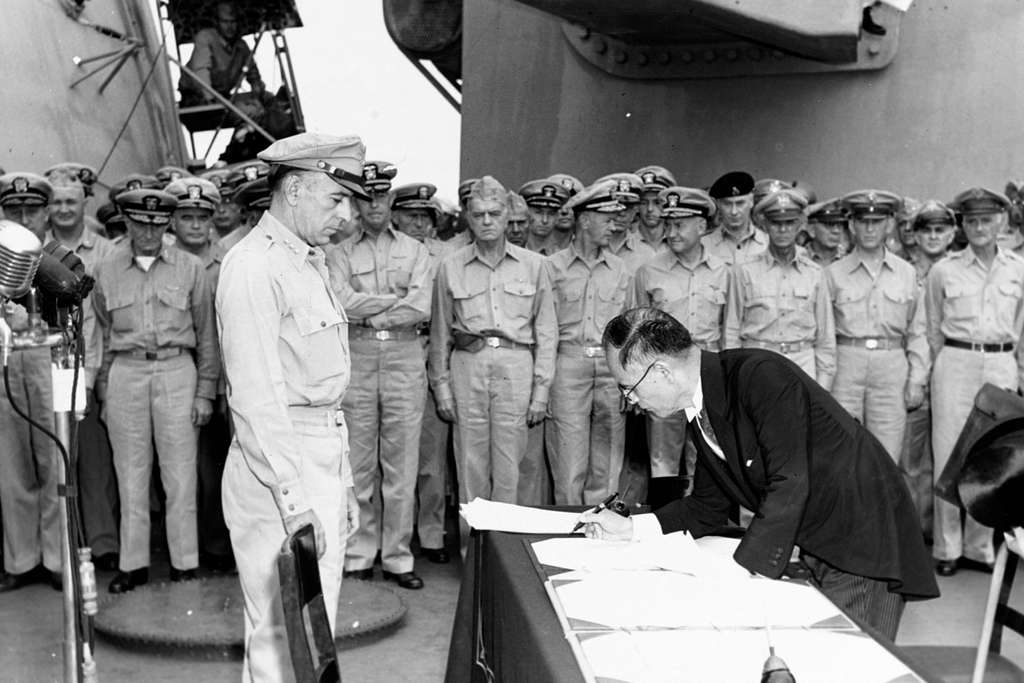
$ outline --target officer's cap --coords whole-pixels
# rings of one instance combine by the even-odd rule
[[[598,180],[575,195],[565,204],[565,209],[573,211],[575,215],[588,211],[593,211],[603,213],[616,213],[625,209],[626,205],[622,202],[621,193],[619,189],[619,181],[612,179]]]
[[[754,188],[754,179],[750,174],[743,171],[731,171],[719,177],[710,187],[708,193],[712,198],[719,199],[741,196],[751,194]]]
[[[363,180],[363,186],[367,193],[372,195],[379,194],[385,194],[390,191],[392,185],[392,181],[397,174],[397,169],[392,163],[384,161],[368,161],[363,164],[362,172]]]
[[[393,191],[391,206],[392,210],[411,209],[423,209],[436,212],[437,208],[433,200],[437,190],[433,184],[427,183],[414,183],[400,186]]]
[[[123,217],[115,204],[107,201],[96,210],[95,218],[108,227],[111,223],[118,222],[123,225],[124,221]]]
[[[825,201],[813,204],[808,207],[808,220],[812,222],[823,223],[837,223],[846,224],[848,221],[848,214],[839,198],[833,198]]]
[[[570,197],[569,190],[560,183],[549,179],[538,179],[529,181],[520,187],[518,192],[526,202],[528,206],[534,207],[560,209]]]
[[[515,192],[509,191],[508,198],[509,216],[510,220],[524,220],[528,218],[527,205],[522,196]]]
[[[498,181],[490,175],[486,175],[481,178],[474,181],[470,187],[468,192],[466,202],[468,203],[473,198],[483,201],[492,201],[507,202],[507,189]]]
[[[65,178],[80,183],[87,197],[93,195],[93,186],[97,180],[97,174],[94,168],[90,166],[76,162],[62,162],[46,169],[43,174],[52,184],[60,184],[59,178]]]
[[[158,169],[153,175],[165,186],[173,182],[182,178],[193,177],[193,174],[186,169],[181,167],[170,165],[166,165]]]
[[[616,184],[616,191],[619,196],[619,200],[628,207],[632,205],[639,204],[641,195],[643,191],[643,180],[635,174],[631,173],[613,173],[602,177],[594,182],[595,185],[608,180],[613,180]]]
[[[468,200],[469,194],[472,187],[479,179],[476,178],[464,179],[459,185],[457,192],[460,204],[464,206]]]
[[[139,223],[154,225],[166,225],[177,206],[177,199],[172,195],[159,189],[137,189],[122,191],[116,198],[116,202],[122,213],[129,219]]]
[[[858,190],[845,195],[839,200],[853,218],[870,217],[886,217],[895,216],[902,206],[902,199],[896,194],[881,190]]]
[[[778,179],[768,178],[756,180],[753,186],[752,193],[755,207],[759,202],[770,194],[774,193],[782,189],[792,189],[792,184]],[[811,202],[805,201],[808,205]]]
[[[143,174],[131,174],[123,178],[110,189],[108,195],[109,200],[116,204],[118,195],[126,191],[142,189],[161,189],[162,183],[154,176]]]
[[[223,199],[228,197],[232,189],[227,181],[232,173],[232,169],[224,167],[208,170],[199,174],[199,177],[209,181],[217,188]]]
[[[270,167],[267,163],[258,159],[240,162],[232,166],[230,173],[224,181],[221,191],[222,196],[235,193],[239,190],[242,185],[268,176]]]
[[[164,188],[165,192],[174,196],[178,200],[177,209],[195,208],[215,211],[221,200],[221,196],[215,185],[207,180],[195,177],[188,177],[173,181]]]
[[[1010,207],[1010,202],[1003,194],[981,187],[976,187],[964,191],[958,194],[948,206],[961,215],[981,214],[988,214],[1008,211]]]
[[[577,177],[567,174],[561,173],[557,173],[550,176],[547,180],[560,184],[568,193],[570,197],[585,189],[583,184]]]
[[[312,132],[305,132],[278,140],[258,154],[258,158],[270,164],[278,164],[297,169],[323,172],[338,184],[359,198],[365,199],[369,198],[363,186],[363,165],[365,158],[365,146],[358,136],[338,136]]]
[[[926,229],[936,225],[950,227],[955,227],[956,223],[956,219],[954,211],[940,201],[933,199],[929,199],[924,202],[919,209],[914,219],[913,226],[914,230]]]
[[[698,216],[708,219],[716,213],[717,207],[713,199],[704,191],[700,189],[677,186],[671,186],[660,191],[658,197],[662,212],[662,216],[666,218],[680,218]]]
[[[262,177],[242,184],[236,188],[232,200],[246,211],[267,210],[270,205],[270,192],[269,183],[267,177]]]
[[[807,199],[809,205],[814,205],[817,201],[817,194],[813,187],[807,181],[799,180],[795,180],[791,183],[791,187],[803,193]]]
[[[653,165],[648,165],[637,170],[634,174],[640,178],[642,182],[642,190],[645,192],[659,192],[663,189],[677,185],[674,175],[664,167]]]
[[[789,188],[782,188],[768,195],[755,205],[753,209],[754,213],[759,214],[770,220],[787,220],[802,216],[807,206],[806,196],[800,191]]]
[[[21,172],[13,172],[0,176],[0,206],[47,206],[52,198],[53,187],[45,178],[35,173]]]

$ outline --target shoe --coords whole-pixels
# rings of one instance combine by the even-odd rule
[[[967,570],[977,571],[983,573],[992,574],[993,572],[994,563],[988,563],[971,559],[962,556],[957,563],[959,568]]]
[[[935,567],[936,574],[946,577],[953,576],[958,571],[958,562],[955,560],[940,560],[936,562]]]
[[[192,581],[197,579],[197,577],[195,569],[181,570],[171,567],[169,577],[171,582],[177,582]]]
[[[423,548],[422,550],[425,558],[432,563],[441,564],[446,564],[450,561],[450,557],[446,549],[442,548]]]
[[[356,570],[347,570],[343,571],[343,577],[346,578],[368,581],[372,580],[374,572],[372,566],[371,568]]]
[[[422,588],[424,584],[421,578],[412,571],[401,573],[395,573],[384,571],[382,573],[385,580],[395,581],[400,587],[413,590]]]
[[[145,585],[148,581],[149,576],[148,567],[145,567],[128,572],[119,571],[109,585],[109,593],[118,594],[131,591],[138,586]]]
[[[115,571],[118,569],[119,559],[118,553],[114,552],[108,552],[98,556],[93,559],[94,568],[101,571]]]
[[[225,555],[208,553],[201,558],[201,564],[212,572],[217,574],[232,573],[236,568],[236,564],[233,556],[229,554]]]
[[[18,574],[4,572],[0,572],[0,593],[11,591],[39,582],[45,572],[40,566],[38,566],[26,572]]]

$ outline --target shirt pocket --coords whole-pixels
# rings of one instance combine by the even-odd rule
[[[190,292],[179,286],[164,286],[157,289],[156,295],[160,304],[156,311],[156,322],[159,330],[164,333],[168,333],[179,339],[183,337],[193,337],[193,322],[190,307]]]
[[[502,311],[512,320],[521,323],[529,322],[532,318],[533,303],[536,292],[536,284],[521,278],[504,282],[502,286]]]
[[[619,281],[599,285],[597,289],[598,303],[595,322],[599,331],[603,331],[604,325],[623,310],[627,293],[626,287]]]
[[[791,314],[792,325],[801,332],[813,332],[816,328],[816,320],[814,308],[814,286],[800,282],[794,285],[791,301]]]
[[[723,309],[726,302],[725,292],[721,289],[717,287],[707,287],[699,291],[697,295],[698,317],[698,324],[704,330],[711,328],[718,327],[721,322]]]
[[[389,269],[387,272],[387,281],[390,292],[403,299],[408,293],[411,280],[411,274],[408,270],[400,269]]]
[[[338,376],[348,371],[348,357],[344,350],[344,338],[347,334],[347,325],[345,319],[332,307],[324,305],[313,305],[294,308],[292,314],[300,340],[300,348],[296,348],[296,355],[309,361],[301,365],[307,380],[314,382]]]
[[[967,287],[963,285],[947,285],[944,289],[944,300],[943,311],[944,317],[961,321],[971,320],[981,315],[980,301],[981,289],[977,287]]]
[[[582,321],[584,310],[583,302],[585,288],[583,282],[567,282],[563,281],[557,284],[556,295],[556,313],[559,324],[564,325],[578,324]]]
[[[744,287],[743,316],[743,327],[751,326],[758,330],[763,329],[779,317],[776,308],[776,294],[753,287],[751,283],[746,283]]]
[[[860,290],[842,290],[837,293],[833,304],[833,308],[837,326],[856,329],[861,327],[868,322],[868,311],[867,306],[868,292]]]
[[[355,292],[376,294],[375,269],[374,263],[370,259],[357,256],[353,256],[350,262],[350,285]]]
[[[905,291],[894,291],[884,290],[883,295],[884,308],[881,314],[883,320],[892,330],[905,334],[909,324],[910,308],[913,302],[912,293]]]
[[[491,317],[488,310],[487,293],[487,282],[478,282],[480,283],[451,284],[451,292],[454,304],[455,318],[472,331],[478,331],[483,328],[491,328]]]
[[[136,327],[134,317],[133,306],[135,295],[132,291],[114,293],[106,299],[106,306],[110,320],[111,330],[118,333],[128,333],[133,331]]]

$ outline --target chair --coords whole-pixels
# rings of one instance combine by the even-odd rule
[[[1024,671],[1000,654],[1004,627],[1024,636],[1024,614],[1008,605],[1009,599],[1019,560],[1018,555],[1010,550],[1005,542],[999,548],[996,555],[979,645],[977,649],[966,646],[904,646],[899,649],[915,667],[931,679],[948,683],[1024,683]]]

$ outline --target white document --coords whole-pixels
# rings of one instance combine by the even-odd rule
[[[634,683],[676,683],[692,681],[703,683],[736,683],[759,680],[769,651],[765,630],[716,631],[712,630],[678,630],[674,631],[621,632],[576,634],[580,646],[573,649],[582,655],[581,669],[590,680],[610,680]],[[772,639],[777,657],[781,657],[799,683],[908,683],[921,681],[910,669],[879,644],[860,632],[839,632],[808,630],[773,631]]]
[[[478,497],[469,503],[460,505],[460,514],[472,528],[479,530],[489,530],[522,533],[543,534],[569,534],[580,517],[579,513],[566,512],[547,510],[490,501]],[[582,535],[582,528],[578,533]]]
[[[730,578],[699,577],[668,571],[612,571],[588,573],[580,571],[551,578],[553,596],[569,630],[634,629],[642,630],[687,628],[720,629],[794,628],[854,629],[854,625],[837,607],[813,587],[803,584],[760,577]]]

